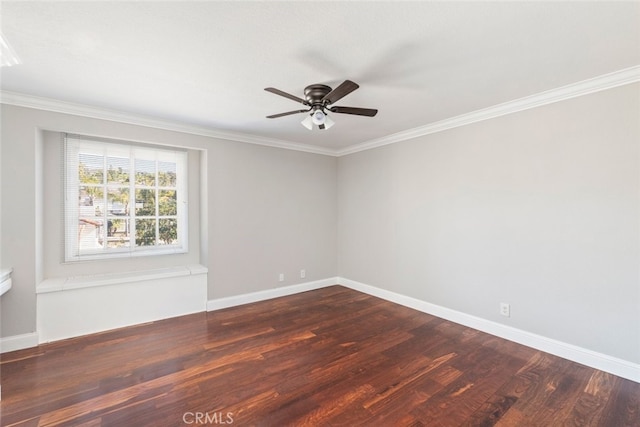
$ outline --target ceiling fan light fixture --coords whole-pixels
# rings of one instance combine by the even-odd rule
[[[319,110],[317,110],[305,117],[305,119],[300,123],[309,130],[313,130],[315,127],[320,130],[330,129],[335,123],[330,117]]]
[[[312,120],[313,123],[319,126],[324,124],[326,119],[326,116],[323,111],[319,110],[321,109],[318,109],[314,110],[311,116]]]
[[[300,123],[309,130],[313,130],[313,124],[311,115],[307,115],[305,119]]]
[[[332,127],[335,123],[328,115],[325,115],[324,124],[319,126],[322,129],[328,129]]]

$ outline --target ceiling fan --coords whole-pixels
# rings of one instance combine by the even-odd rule
[[[359,85],[350,80],[346,80],[334,89],[326,85],[320,84],[314,84],[307,86],[304,90],[305,99],[303,99],[272,87],[265,88],[266,91],[282,96],[300,103],[310,108],[302,109],[266,116],[271,119],[299,113],[311,113],[302,121],[302,125],[312,131],[314,124],[320,129],[328,129],[335,123],[327,116],[327,111],[344,114],[358,115],[372,117],[376,115],[378,110],[374,109],[350,107],[330,106],[334,103],[359,88]]]

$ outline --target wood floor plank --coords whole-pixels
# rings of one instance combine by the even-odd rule
[[[294,295],[206,313],[200,313],[43,345],[35,348],[3,354],[0,358],[3,395],[0,404],[0,426],[174,426],[197,425],[195,416],[205,423],[265,426],[558,426],[640,426],[640,388],[639,384],[337,285]]]
[[[614,375],[595,370],[591,376],[587,385],[576,402],[573,408],[572,418],[580,425],[597,425],[608,400],[612,390],[615,386],[617,379]]]
[[[640,426],[640,388],[637,383],[621,378],[617,378],[616,385],[611,391],[604,413],[600,421],[604,425],[608,425],[624,427]]]

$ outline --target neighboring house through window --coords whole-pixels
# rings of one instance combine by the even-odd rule
[[[187,177],[186,172],[187,152],[174,148],[104,140],[73,135],[65,135],[65,253],[66,262],[86,259],[187,252]]]

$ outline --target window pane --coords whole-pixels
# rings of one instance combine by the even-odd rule
[[[79,213],[80,217],[86,217],[101,216],[104,211],[104,201],[103,199],[104,195],[102,187],[84,186],[79,187],[79,195],[78,199]]]
[[[175,190],[159,190],[159,216],[173,216],[177,215],[177,195]]]
[[[136,246],[152,246],[156,244],[156,232],[155,228],[156,224],[156,219],[140,219],[136,221]]]
[[[130,247],[130,220],[127,218],[109,217],[107,221],[107,247],[113,248]]]
[[[135,189],[136,197],[136,216],[156,216],[155,205],[155,190],[151,189]]]
[[[176,174],[177,168],[175,162],[166,162],[158,161],[158,172],[159,186],[168,187],[176,187]]]
[[[169,245],[177,243],[177,219],[159,219],[159,245]]]
[[[103,183],[104,174],[103,165],[104,157],[102,156],[80,153],[79,156],[79,179],[80,183],[91,183],[98,184]]]
[[[118,157],[107,157],[107,183],[113,183],[124,184],[129,183],[129,166],[130,162],[128,158]]]
[[[81,253],[88,250],[94,250],[103,248],[104,240],[104,229],[102,219],[94,217],[90,217],[86,218],[80,218],[78,224],[78,251]]]
[[[108,214],[113,215],[128,215],[129,211],[129,207],[130,193],[128,188],[108,187],[107,192]]]
[[[137,159],[135,161],[135,181],[136,185],[153,186],[155,185],[155,170],[156,162],[151,160]]]

